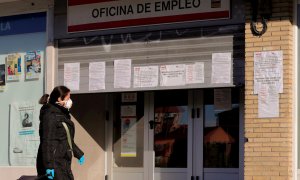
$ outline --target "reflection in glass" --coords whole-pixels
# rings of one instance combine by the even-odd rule
[[[238,168],[239,146],[238,139],[239,141],[239,108],[237,104],[233,104],[232,109],[227,111],[215,111],[213,105],[205,105],[204,134],[204,168]]]
[[[154,131],[154,141],[155,159],[155,163],[156,167],[186,167],[187,140],[187,106],[170,106],[168,107],[159,107],[155,109],[155,119],[156,125]]]
[[[155,113],[154,118],[155,123],[154,134],[154,140],[155,162],[155,167],[164,168],[187,168],[187,150],[188,118],[187,95],[188,95],[186,90],[175,90],[173,91],[160,91],[155,93],[155,100],[154,109]]]

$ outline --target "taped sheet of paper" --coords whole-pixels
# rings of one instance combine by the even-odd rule
[[[232,75],[232,64],[231,53],[213,53],[212,56],[212,68],[211,83],[216,84],[220,84],[231,83]]]
[[[193,64],[190,64],[186,65],[186,84],[193,84],[200,83],[204,83],[204,62],[197,62]]]
[[[89,63],[89,91],[104,90],[105,88],[105,62],[93,62]]]
[[[279,117],[279,94],[277,91],[277,87],[275,86],[264,85],[260,85],[260,87],[258,93],[258,117],[261,118],[274,118]]]
[[[265,52],[255,52],[254,55],[254,94],[258,94],[259,89],[261,85],[273,86],[275,87],[277,92],[279,93],[283,93],[283,58],[282,51],[269,51]]]
[[[186,81],[185,74],[185,64],[178,64],[174,65],[164,65],[160,66],[160,86],[182,86],[186,84],[185,81]]]
[[[119,60],[115,60],[114,63],[114,88],[130,88],[131,86],[131,68],[132,60],[130,59],[121,59]]]
[[[79,90],[80,78],[80,63],[65,63],[64,66],[64,85],[70,89],[71,90]]]
[[[159,86],[158,85],[158,66],[141,66],[139,67],[134,67],[134,88],[155,87]]]

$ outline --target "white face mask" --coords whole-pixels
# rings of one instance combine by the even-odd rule
[[[64,107],[68,109],[70,109],[71,108],[73,103],[71,99],[66,100],[68,101],[64,101],[65,103]]]

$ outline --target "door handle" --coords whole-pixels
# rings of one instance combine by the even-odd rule
[[[193,108],[192,107],[191,114],[192,119],[196,118],[195,117],[195,109]]]
[[[151,120],[149,121],[150,129],[154,129],[154,126],[157,124],[161,124],[161,122],[156,122],[153,120]]]
[[[197,118],[200,118],[200,108],[197,108],[196,110]]]
[[[194,176],[191,176],[191,180],[194,180]]]

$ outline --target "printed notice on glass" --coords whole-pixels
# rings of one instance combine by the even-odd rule
[[[142,66],[140,67],[134,67],[134,88],[152,87],[154,87],[158,86],[158,66]]]
[[[80,63],[65,63],[64,66],[64,85],[68,87],[71,90],[79,90],[80,78]]]
[[[124,105],[122,106],[121,107],[121,116],[124,117],[132,117],[134,116],[135,118],[136,114],[136,105]]]
[[[274,118],[279,117],[279,94],[277,91],[277,87],[273,85],[274,86],[265,85],[261,85],[258,92],[258,117],[261,118]]]
[[[122,117],[121,120],[121,157],[136,157],[137,155],[137,129],[136,118],[130,117]]]
[[[230,110],[232,109],[231,98],[231,88],[216,88],[218,89],[214,89],[214,109],[216,110],[220,110],[225,111]]]
[[[204,63],[202,62],[198,62],[194,64],[190,64],[186,65],[186,84],[205,83],[204,82]]]
[[[120,60],[115,60],[114,63],[114,88],[130,88],[131,86],[131,66],[132,62],[131,59],[122,59]]]
[[[160,66],[160,86],[181,86],[186,84],[186,79],[185,77],[186,73],[185,64],[178,64],[174,65],[164,65]]]
[[[10,127],[9,140],[10,144],[9,149],[9,155],[10,165],[15,166],[34,166],[36,163],[36,157],[38,148],[40,143],[39,130],[39,113],[40,105],[35,102],[28,101],[30,102],[25,102],[15,103],[11,104],[10,109],[10,119],[9,123]]]
[[[104,90],[105,88],[105,62],[93,62],[89,63],[89,91]]]
[[[259,90],[260,86],[265,85],[271,86],[275,86],[276,89],[278,93],[283,93],[283,58],[282,51],[268,51],[266,52],[255,52],[254,55],[254,94],[257,94]]]
[[[132,92],[128,93],[122,93],[121,97],[122,101],[120,102],[137,102],[137,93],[135,92]]]
[[[211,82],[214,84],[227,83],[231,83],[232,66],[231,53],[213,53],[212,56],[212,69]]]

